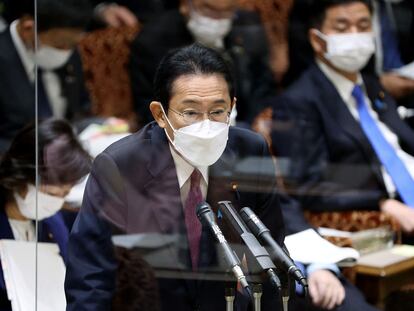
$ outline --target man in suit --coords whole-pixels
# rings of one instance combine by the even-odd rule
[[[294,208],[282,209],[289,227],[299,230],[307,227],[303,215],[303,209],[314,211],[381,210],[394,216],[408,234],[414,231],[414,212],[410,194],[414,192],[414,182],[410,183],[414,174],[414,133],[398,116],[394,101],[382,88],[376,77],[360,74],[360,70],[364,67],[375,50],[372,28],[372,13],[370,3],[364,0],[318,0],[313,3],[309,14],[312,18],[312,24],[308,34],[311,45],[315,54],[315,63],[273,104],[275,125],[272,135],[274,154],[291,159],[289,175],[291,189],[301,204]],[[333,274],[320,278],[312,272],[308,275],[311,296],[315,304],[315,299],[311,289],[313,284],[322,280],[321,284],[336,283]],[[288,139],[289,144],[275,144],[281,139]],[[339,293],[341,286],[332,286],[334,292]],[[401,182],[401,176],[408,177]]]
[[[35,115],[35,64],[38,64],[38,101],[39,117],[66,117],[70,119],[78,118],[83,115],[89,110],[86,92],[83,85],[82,70],[79,55],[72,51],[82,36],[83,30],[89,20],[91,11],[87,0],[82,1],[68,0],[63,1],[55,0],[39,0],[37,4],[38,22],[38,35],[35,39],[35,30],[33,1],[25,1],[21,2],[20,18],[12,22],[9,28],[0,34],[0,75],[2,79],[0,86],[0,152],[6,150],[11,140],[19,129],[34,119]],[[35,53],[35,40],[38,40],[38,49]]]
[[[405,203],[392,170],[376,148],[372,133],[365,130],[365,124],[361,120],[358,102],[361,99],[354,86],[359,85],[362,90],[368,111],[382,135],[398,156],[409,175],[413,175],[414,133],[398,116],[393,99],[381,88],[377,78],[358,73],[375,49],[370,37],[371,25],[370,6],[363,1],[327,0],[315,5],[315,14],[326,11],[319,20],[315,18],[313,25],[309,32],[309,38],[316,56],[316,63],[299,78],[274,105],[276,121],[290,121],[292,131],[288,132],[293,143],[288,147],[274,151],[279,155],[291,157],[292,163],[291,177],[299,184],[298,192],[305,208],[316,211],[325,210],[383,210],[397,218],[407,233],[414,230],[414,211],[408,207],[414,203]],[[366,48],[361,49],[351,42],[356,40]],[[343,45],[346,38],[344,51],[339,51],[339,45]],[[335,40],[337,52],[333,51],[333,40]],[[275,130],[273,134],[276,140],[279,133]]]
[[[155,98],[150,105],[151,112],[155,120],[136,133],[114,144],[96,158],[85,192],[83,204],[70,236],[66,279],[65,284],[68,310],[109,310],[115,287],[117,265],[111,240],[113,234],[119,235],[161,233],[166,241],[178,235],[179,243],[168,243],[159,255],[145,257],[157,272],[161,266],[171,266],[177,271],[171,279],[159,277],[158,282],[161,310],[225,310],[224,283],[219,281],[207,281],[208,270],[218,265],[213,236],[196,218],[196,206],[205,199],[217,213],[217,201],[230,200],[237,209],[246,206],[252,207],[270,229],[277,242],[283,245],[284,233],[278,198],[275,193],[275,181],[274,170],[267,145],[262,137],[248,130],[229,127],[229,115],[236,102],[232,77],[227,65],[216,51],[197,45],[192,45],[167,54],[159,66],[155,79]],[[238,162],[253,156],[258,159],[256,170],[251,176],[252,182],[259,187],[260,192],[242,187],[241,176],[234,173]],[[264,306],[278,307],[277,294],[265,283]],[[222,221],[218,219],[219,224],[227,238],[234,242],[238,241]],[[199,272],[199,280],[185,280],[185,271]],[[243,295],[237,294],[237,303],[242,311]]]
[[[191,0],[182,2],[179,9],[169,11],[145,25],[132,44],[130,66],[132,89],[136,110],[143,124],[152,119],[147,108],[152,95],[153,79],[158,64],[161,59],[169,50],[181,47],[197,42],[221,52],[226,59],[233,63],[234,75],[238,77],[236,83],[238,92],[237,121],[250,123],[257,113],[262,110],[263,100],[268,97],[276,94],[276,85],[269,65],[268,46],[265,33],[259,18],[255,13],[237,10],[237,0]]]

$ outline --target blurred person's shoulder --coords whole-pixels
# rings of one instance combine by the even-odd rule
[[[328,79],[324,74],[317,66],[316,64],[312,64],[300,75],[298,79],[292,82],[282,93],[278,98],[279,101],[287,101],[291,102],[300,106],[312,101],[319,99],[319,95],[325,92],[325,84],[330,83]]]
[[[229,138],[228,143],[231,148],[239,149],[242,148],[251,148],[255,149],[258,148],[262,148],[266,144],[265,140],[262,135],[249,129],[244,128],[235,126],[231,126],[229,130]]]
[[[15,47],[13,43],[9,28],[6,28],[6,29],[0,32],[0,61],[3,62],[8,59],[14,55],[18,55]]]
[[[172,9],[174,10],[169,10],[162,13],[153,18],[153,20],[143,25],[141,32],[137,35],[137,40],[149,39],[160,38],[167,38],[172,35],[177,34],[187,33],[188,31],[186,27],[186,21],[183,15],[179,11],[178,9]]]
[[[123,138],[109,146],[102,154],[104,154],[112,158],[116,163],[127,162],[131,159],[140,159],[144,161],[149,161],[152,153],[159,145],[165,144],[166,138],[163,130],[158,126],[156,122],[151,122],[138,131],[130,135]]]
[[[227,38],[227,42],[226,46],[238,46],[243,47],[243,49],[247,54],[252,55],[262,56],[268,54],[269,49],[267,36],[262,23],[260,16],[257,12],[253,11],[243,10],[237,10],[232,24],[232,28]]]

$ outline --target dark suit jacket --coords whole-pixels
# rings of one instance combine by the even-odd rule
[[[39,223],[39,231],[38,233],[39,241],[44,242],[55,242],[59,245],[60,252],[64,260],[66,259],[66,249],[69,236],[69,232],[64,222],[63,217],[60,212],[40,222]],[[4,205],[3,198],[0,198],[1,203],[0,214],[0,239],[14,239],[13,233],[11,227],[4,209]],[[6,288],[2,268],[0,263],[0,311],[11,311],[11,306],[7,296]]]
[[[234,20],[232,30],[225,39],[225,49],[223,55],[233,66],[236,83],[236,88],[238,120],[250,122],[263,107],[263,99],[276,94],[276,85],[269,64],[268,49],[266,37],[264,30],[257,15],[251,12],[238,11]],[[189,45],[195,42],[186,25],[186,20],[176,9],[165,13],[155,19],[144,27],[132,44],[130,65],[132,90],[136,109],[144,124],[152,120],[148,107],[153,95],[153,89],[152,84],[157,67],[164,55],[170,50]]]
[[[180,191],[174,163],[164,131],[153,122],[147,125],[140,131],[114,144],[96,158],[87,186],[82,207],[71,233],[69,244],[69,254],[65,284],[68,306],[67,310],[109,310],[114,291],[117,263],[115,262],[111,236],[116,233],[120,234],[145,233],[181,234],[181,243],[170,246],[171,264],[178,262],[188,268],[190,263]],[[275,194],[274,173],[266,176],[259,172],[274,172],[274,167],[264,168],[269,153],[266,143],[262,137],[252,132],[236,128],[231,128],[227,147],[220,159],[209,169],[209,179],[207,200],[212,206],[213,210],[217,210],[217,202],[221,200],[231,200],[237,209],[246,206],[252,207],[263,220],[279,243],[283,243],[283,222],[281,217],[278,198]],[[224,286],[221,282],[199,281],[188,281],[176,279],[159,279],[158,283],[162,306],[162,310],[225,310],[223,297]],[[258,166],[258,173],[249,175],[253,182],[261,191],[245,191],[241,189],[242,178],[234,174],[234,169],[238,161],[248,157],[256,157],[260,160]],[[202,234],[199,267],[198,271],[203,272],[218,263],[213,245],[213,238],[205,227]],[[277,306],[276,296],[271,290],[264,294],[265,302]],[[235,240],[222,222],[224,232],[231,242]]]
[[[34,84],[30,82],[11,37],[10,29],[6,29],[4,32],[0,33],[0,75],[1,79],[0,88],[0,153],[6,150],[11,140],[20,129],[28,123],[34,120],[35,110],[35,91]],[[77,119],[86,113],[89,109],[89,104],[86,91],[84,87],[82,75],[82,67],[78,53],[74,53],[68,63],[63,67],[58,69],[56,72],[60,79],[62,92],[67,101],[67,113],[66,117],[69,119]]]
[[[381,173],[381,166],[376,155],[358,122],[354,119],[346,105],[333,85],[317,66],[315,64],[273,104],[275,128],[272,134],[275,155],[291,158],[290,170],[288,177],[293,184],[293,189],[295,193],[301,200],[303,208],[316,211],[329,210],[349,210],[364,209],[373,210],[377,209],[379,200],[388,196]],[[398,137],[402,148],[410,154],[414,155],[414,133],[398,116],[394,101],[382,89],[377,79],[371,76],[364,75],[363,80],[374,109],[378,114],[381,121],[391,129]],[[288,140],[289,144],[278,143],[281,139]]]

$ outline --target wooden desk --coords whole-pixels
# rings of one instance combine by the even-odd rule
[[[414,246],[398,245],[390,249],[377,252],[363,256],[358,260],[358,264],[355,266],[356,278],[356,284],[364,293],[368,301],[376,305],[380,308],[384,309],[385,300],[390,293],[399,289],[403,286],[414,283]]]

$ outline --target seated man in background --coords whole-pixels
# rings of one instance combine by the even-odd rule
[[[372,16],[369,1],[361,0],[324,0],[314,2],[312,9],[313,22],[309,34],[309,39],[314,50],[316,63],[305,72],[274,104],[274,122],[289,124],[290,130],[286,132],[273,131],[273,141],[276,142],[281,135],[288,135],[291,142],[286,148],[275,147],[275,154],[292,159],[290,177],[295,184],[294,191],[302,203],[303,208],[314,211],[380,210],[393,216],[401,225],[403,230],[408,234],[414,233],[414,133],[398,116],[394,100],[383,90],[377,78],[367,75],[361,75],[360,71],[375,51],[375,46],[372,31]],[[294,221],[295,212],[288,218]]]
[[[373,30],[376,42],[376,50],[375,54],[362,71],[379,75],[381,84],[385,89],[397,102],[398,106],[414,108],[414,80],[403,76],[394,70],[401,67],[405,64],[411,63],[414,59],[411,42],[413,33],[414,21],[413,15],[414,5],[412,1],[372,0],[373,10]],[[288,39],[289,41],[289,56],[290,60],[289,69],[284,79],[284,85],[288,85],[297,80],[302,73],[313,63],[313,50],[307,37],[308,22],[310,18],[309,10],[313,0],[295,0],[295,4],[290,14]],[[402,107],[402,117],[410,117],[412,111],[404,112],[406,110]],[[413,121],[408,119],[409,124]]]
[[[38,36],[38,49],[35,53],[35,40],[34,5],[33,1],[25,0],[20,3],[19,19],[11,23],[10,27],[0,34],[0,74],[1,78],[0,89],[0,152],[5,151],[16,132],[35,117],[35,64],[38,64],[38,109],[39,117],[44,118],[52,116],[74,120],[88,113],[89,107],[88,97],[84,88],[80,59],[77,53],[72,53],[82,36],[85,27],[89,21],[92,12],[88,0],[37,0]]]
[[[197,42],[220,52],[226,60],[232,62],[235,76],[237,76],[236,87],[238,91],[237,107],[237,120],[249,123],[262,108],[262,103],[265,98],[276,94],[276,86],[270,69],[266,36],[259,18],[255,13],[237,10],[237,0],[188,0],[182,1],[179,10],[172,10],[160,16],[144,26],[132,45],[130,66],[131,76],[131,82],[135,107],[143,125],[152,119],[147,106],[152,97],[153,78],[159,61],[169,50],[181,47]]]

